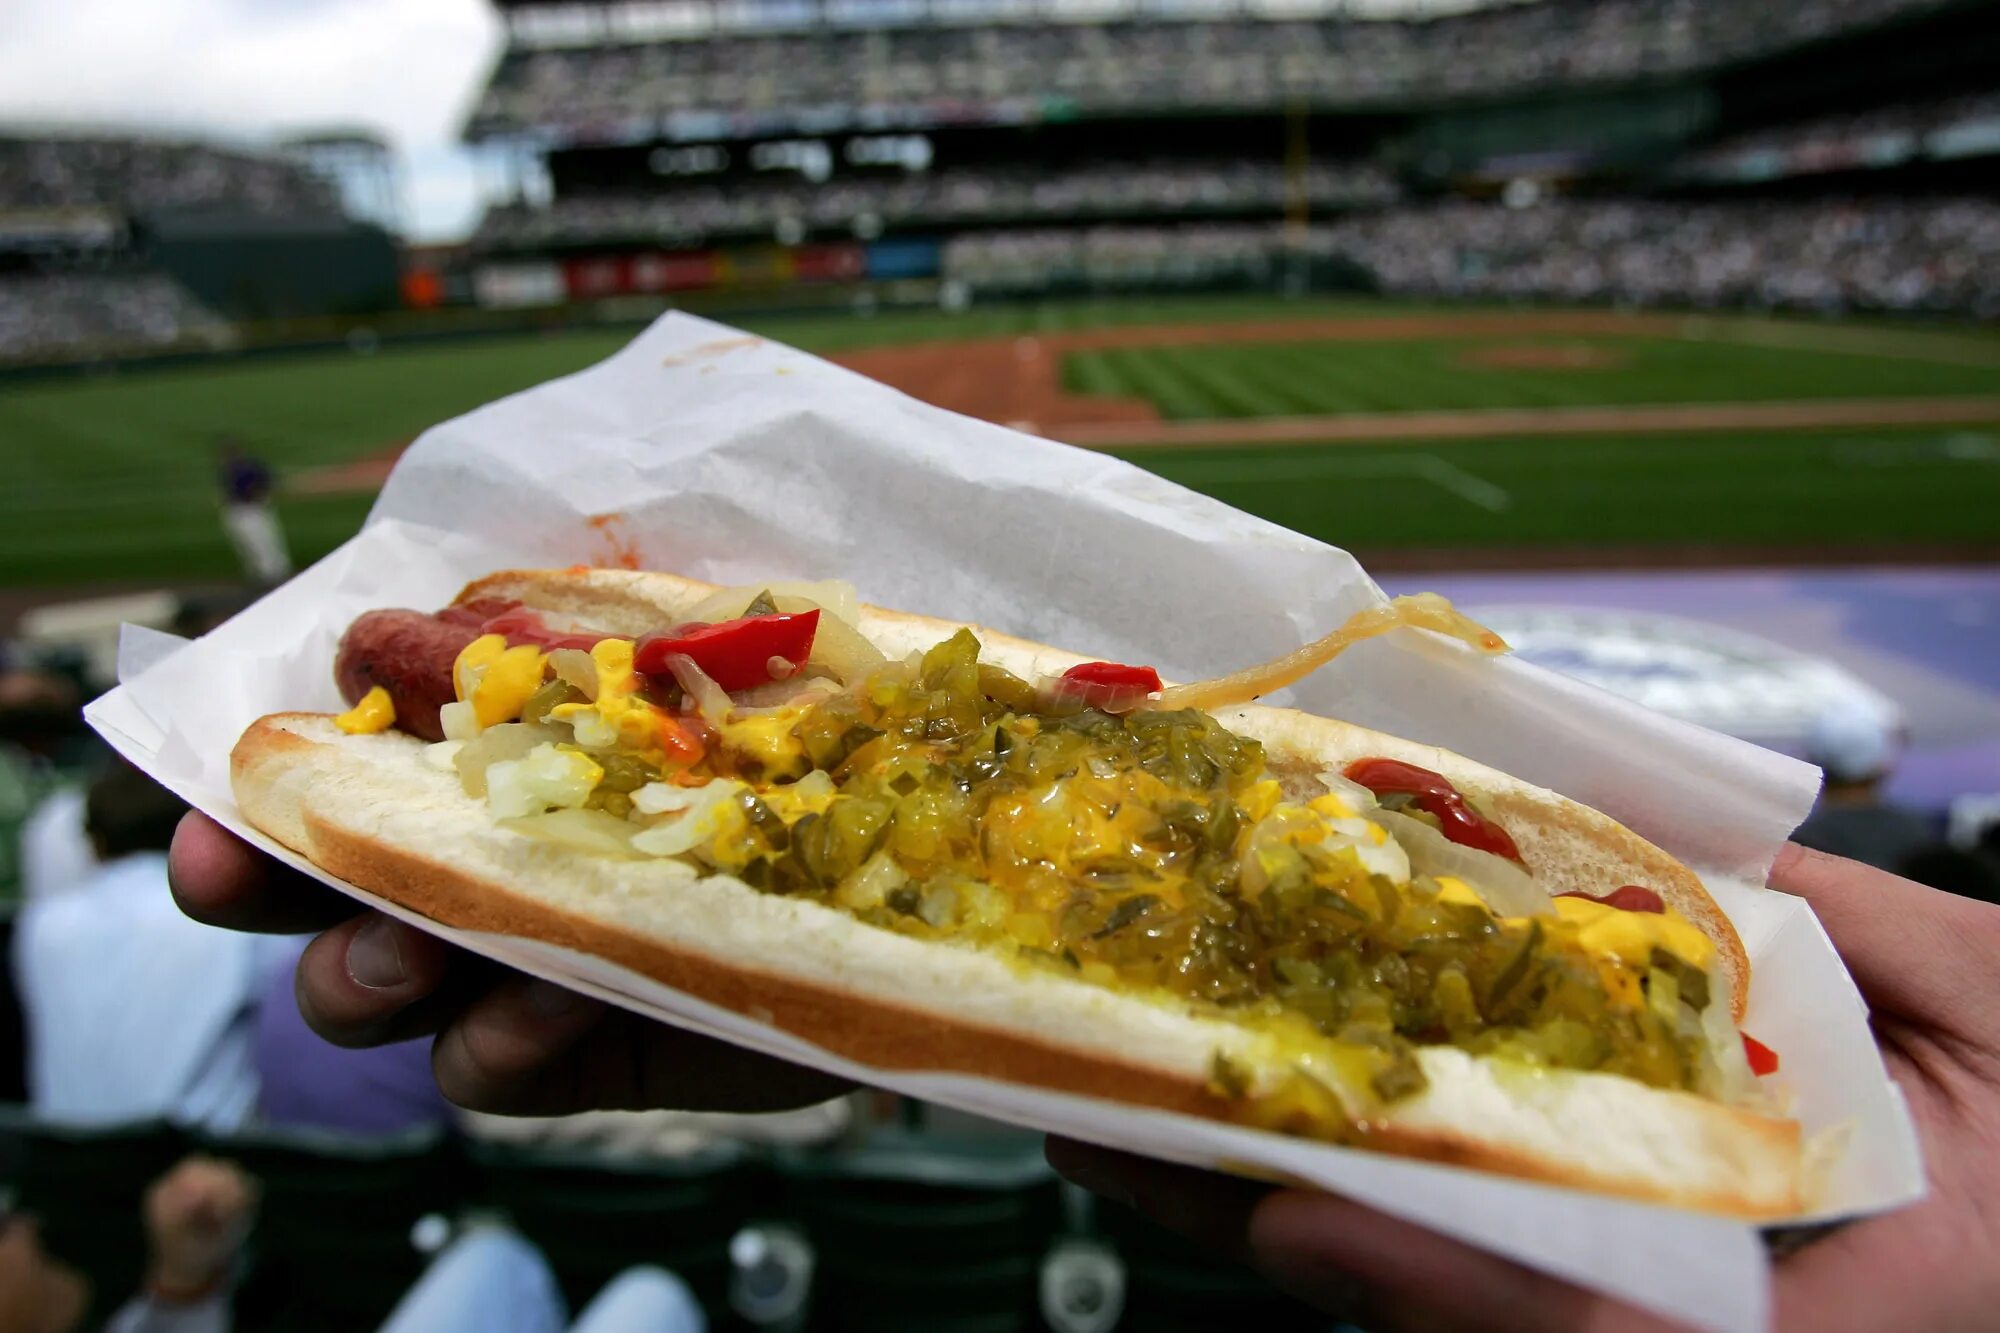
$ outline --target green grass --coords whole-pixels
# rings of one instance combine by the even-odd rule
[[[0,381],[0,454],[9,480],[0,490],[0,586],[221,579],[236,572],[213,507],[211,446],[218,433],[237,433],[285,474],[375,454],[476,405],[594,363],[626,342],[629,328],[389,347],[369,356],[342,351],[103,373],[73,378]],[[1292,526],[1337,538],[1362,488],[1341,483],[1369,458],[1403,483],[1367,487],[1368,521],[1403,544],[1571,541],[1623,527],[1622,540],[1668,539],[1703,532],[1772,533],[1799,523],[1782,486],[1880,494],[1882,504],[1842,504],[1843,529],[1875,540],[1991,525],[1993,467],[1941,462],[1821,476],[1838,437],[1762,436],[1417,446],[1481,476],[1500,468],[1499,485],[1530,498],[1501,514],[1478,511],[1392,459],[1398,450],[1311,447],[1149,457],[1151,465]],[[1479,371],[1458,364],[1464,341],[1182,348],[1074,356],[1068,373],[1076,390],[1149,395],[1170,415],[1230,417],[1432,407],[1950,393],[2000,388],[1995,339],[1854,325],[1708,320],[1703,333],[1736,341],[1610,340],[1638,353],[1628,368],[1590,371]],[[932,339],[1008,336],[1103,326],[1404,313],[1418,307],[1257,297],[1014,305],[954,315],[926,312],[745,321],[758,330],[817,352]],[[366,497],[290,498],[280,508],[296,555],[314,559],[353,532],[368,508]],[[1762,478],[1749,502],[1739,478]]]
[[[1662,338],[1483,338],[1471,339],[1131,347],[1075,352],[1066,358],[1065,381],[1071,392],[1139,397],[1150,401],[1169,419],[1210,419],[1431,410],[1927,396],[2000,392],[2000,359],[1986,365],[1893,358],[1855,352]],[[1482,351],[1531,347],[1597,352],[1613,359],[1597,367],[1502,368],[1478,363]]]
[[[1128,457],[1159,474],[1295,530],[1353,549],[1700,544],[1995,543],[2000,509],[2000,423],[1987,427],[1729,435],[1640,435],[1426,442],[1380,446],[1271,447],[1133,452]]]

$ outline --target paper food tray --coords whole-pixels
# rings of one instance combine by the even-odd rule
[[[396,468],[362,534],[201,641],[134,633],[124,647],[120,686],[87,709],[88,720],[127,758],[233,831],[320,880],[479,953],[673,1024],[943,1105],[1184,1163],[1245,1167],[1308,1181],[1550,1273],[1694,1324],[1754,1330],[1766,1321],[1768,1266],[1757,1232],[1742,1223],[958,1075],[869,1069],[600,961],[532,941],[446,930],[327,876],[247,826],[229,793],[227,754],[246,724],[266,712],[339,707],[329,671],[338,634],[362,611],[382,606],[442,607],[470,580],[500,568],[600,563],[615,555],[726,584],[781,578],[847,578],[871,603],[964,620],[1192,680],[1290,649],[1382,597],[1352,557],[1111,459],[944,412],[793,350],[690,317],[669,315],[604,364],[483,407],[425,433]],[[1755,968],[1747,1027],[1778,1050],[1808,1133],[1844,1125],[1851,1137],[1810,1220],[1884,1209],[1922,1196],[1923,1180],[1913,1130],[1871,1040],[1861,999],[1805,903],[1754,886],[1815,795],[1816,773],[1796,762],[1660,716],[1513,659],[1484,659],[1406,630],[1359,646],[1291,691],[1296,705],[1455,750],[1604,810],[1696,868],[1737,925]],[[1327,492],[1328,506],[1368,503],[1360,489]]]

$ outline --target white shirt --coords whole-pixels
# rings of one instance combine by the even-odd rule
[[[29,815],[20,832],[21,885],[23,898],[30,900],[82,886],[98,866],[85,825],[86,793],[79,787],[59,787],[44,798]]]
[[[106,863],[73,891],[26,902],[16,925],[14,963],[28,1032],[30,1101],[37,1115],[65,1123],[106,1123],[160,1117],[221,1132],[234,1129],[250,1118],[258,1098],[249,1022],[256,992],[257,944],[254,938],[195,923],[180,912],[168,889],[165,853],[140,853]]]

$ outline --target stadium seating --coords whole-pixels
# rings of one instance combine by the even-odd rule
[[[129,353],[133,351],[225,347],[234,340],[232,327],[171,278],[155,271],[106,272],[0,273],[0,360],[76,359],[98,353]]]
[[[427,1216],[452,1217],[462,1205],[466,1184],[455,1146],[435,1131],[385,1140],[360,1140],[328,1134],[267,1132],[239,1134],[201,1146],[238,1164],[258,1180],[262,1193],[259,1221],[251,1251],[248,1280],[237,1296],[236,1311],[242,1326],[324,1333],[374,1327],[421,1274],[427,1260],[411,1241],[417,1222]]]
[[[598,42],[539,49],[524,35],[500,67],[470,121],[473,135],[552,130],[587,138],[628,136],[634,119],[696,113],[789,115],[826,108],[926,108],[939,123],[1004,118],[1021,105],[1045,102],[1096,113],[1168,108],[1276,108],[1301,97],[1320,104],[1374,104],[1692,72],[1936,5],[1937,0],[1820,0],[1775,6],[1724,0],[1551,0],[1429,21],[1260,20],[1118,22],[1105,25],[1006,21],[982,24],[962,12],[953,25],[776,32],[724,31],[691,39],[635,41],[630,25]]]
[[[475,243],[487,250],[641,242],[696,244],[717,236],[767,236],[785,219],[811,230],[906,226],[1067,222],[1136,214],[1165,213],[1185,216],[1278,213],[1290,198],[1286,172],[1277,162],[1110,163],[1041,172],[1022,167],[962,169],[899,176],[842,178],[820,184],[761,180],[704,187],[684,187],[641,196],[584,195],[560,199],[548,208],[505,207],[487,213]],[[1304,199],[1316,210],[1377,205],[1396,199],[1399,189],[1386,169],[1372,162],[1314,164],[1302,171],[1299,183]]]
[[[1562,200],[1519,210],[1471,203],[1452,203],[1335,220],[1316,240],[1368,268],[1383,291],[1430,297],[1522,298],[1650,305],[1969,313],[1987,318],[2000,313],[2000,203],[1981,198],[1913,199],[1871,197],[1847,200],[1707,202]]]
[[[338,214],[340,205],[330,185],[285,160],[198,143],[102,136],[54,137],[0,137],[0,212],[94,207],[139,214],[167,211],[224,211],[266,217]]]
[[[629,1266],[648,1262],[668,1267],[685,1279],[712,1315],[724,1309],[729,1276],[729,1240],[752,1214],[759,1175],[741,1150],[722,1144],[685,1158],[618,1158],[592,1150],[473,1143],[468,1145],[472,1205],[511,1224],[542,1250],[557,1273],[571,1308],[581,1308],[608,1281]]]
[[[943,251],[946,276],[983,292],[1202,286],[1230,276],[1267,281],[1294,255],[1351,269],[1382,292],[1420,297],[1541,300],[1671,307],[1958,312],[1989,318],[2000,314],[2000,204],[1977,198],[1914,201],[1875,199],[1749,203],[1557,200],[1522,209],[1467,201],[1354,213],[1294,234],[1277,225],[1167,226],[1006,231],[956,237]]]
[[[98,1311],[103,1315],[139,1283],[146,1259],[140,1205],[144,1189],[185,1153],[185,1141],[178,1131],[158,1121],[89,1128],[66,1128],[37,1123],[24,1108],[0,1107],[0,1156],[15,1187],[15,1206],[40,1218],[43,1247],[83,1271],[102,1301],[112,1302]]]
[[[1039,1326],[1035,1313],[1037,1267],[1056,1221],[1055,1186],[1036,1137],[1016,1132],[964,1138],[883,1131],[857,1149],[833,1154],[794,1153],[781,1159],[778,1214],[797,1221],[816,1251],[812,1327],[859,1333],[922,1327],[944,1333],[1011,1333]]]

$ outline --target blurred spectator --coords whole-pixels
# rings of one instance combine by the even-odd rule
[[[452,1123],[453,1109],[440,1092],[432,1075],[428,1038],[360,1050],[337,1048],[309,1029],[293,995],[293,972],[306,940],[287,941],[284,951],[266,962],[254,1020],[253,1048],[259,1087],[259,1115],[266,1124],[295,1128],[322,1129],[358,1136],[388,1136]]]
[[[171,794],[122,763],[91,784],[85,822],[101,865],[81,885],[27,902],[16,923],[13,963],[28,1032],[30,1101],[37,1115],[65,1123],[106,1123],[160,1117],[223,1132],[241,1125],[254,1109],[257,1091],[250,1042],[258,941],[200,925],[181,915],[168,889],[166,852],[183,807]]]
[[[442,1252],[381,1325],[381,1333],[600,1333],[705,1333],[706,1317],[687,1285],[665,1269],[638,1266],[616,1276],[571,1325],[554,1275],[541,1251],[512,1231],[483,1225],[470,1229]],[[255,1221],[260,1193],[257,1182],[231,1163],[197,1154],[184,1159],[148,1188],[141,1204],[148,1258],[143,1290],[129,1298],[103,1326],[107,1333],[228,1333],[232,1326],[231,1285]],[[88,1285],[76,1271],[43,1249],[34,1219],[17,1215],[0,1222],[0,1333],[73,1333],[82,1328],[90,1301]]]
[[[1921,815],[1886,803],[1880,790],[1893,767],[1898,750],[1894,721],[1866,708],[1856,707],[1827,714],[1816,721],[1807,742],[1807,759],[1822,768],[1826,779],[1818,805],[1792,839],[1804,846],[1894,871],[1907,857],[1935,839],[1936,831]]]
[[[107,1333],[228,1333],[228,1286],[241,1249],[254,1220],[258,1193],[256,1183],[231,1163],[192,1154],[148,1187],[141,1206],[148,1253],[145,1285],[103,1325]],[[70,1333],[82,1327],[90,1296],[87,1283],[70,1266],[43,1250],[34,1219],[16,1215],[0,1225],[0,1333]]]
[[[98,865],[87,829],[85,792],[79,787],[73,785],[56,787],[34,807],[20,830],[20,886],[23,899],[32,901],[86,883]]]
[[[573,1333],[704,1333],[707,1318],[687,1286],[675,1275],[656,1267],[630,1268],[609,1282],[572,1325],[567,1322],[564,1302],[546,1258],[533,1245],[512,1231],[482,1226],[465,1233],[441,1254],[381,1326],[381,1333],[559,1333],[567,1327]]]
[[[293,567],[272,504],[274,484],[270,468],[260,459],[246,452],[234,436],[224,436],[217,444],[218,480],[224,525],[246,573],[259,585],[273,586],[289,576]]]
[[[0,1333],[69,1333],[80,1326],[89,1303],[89,1285],[78,1271],[47,1253],[41,1242],[39,1227],[33,1216],[15,1215],[0,1220]]]
[[[1920,848],[1904,856],[1895,868],[1897,873],[1930,887],[1985,902],[2000,903],[2000,861],[1977,850],[1968,850],[1941,843]]]

